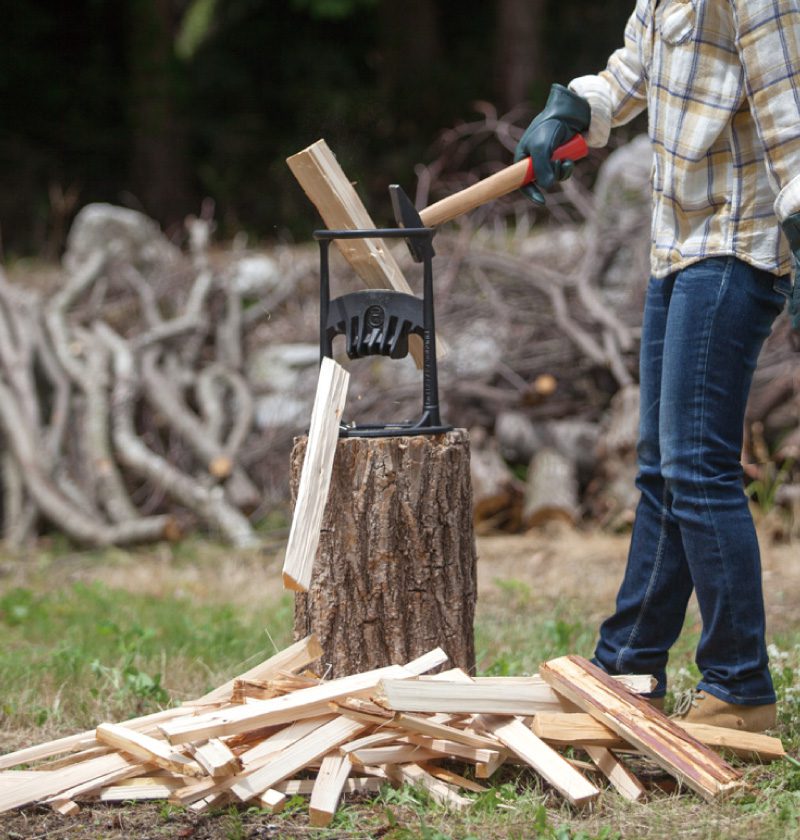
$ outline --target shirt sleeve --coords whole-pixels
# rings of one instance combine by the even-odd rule
[[[591,120],[587,138],[587,145],[598,148],[607,144],[611,128],[627,123],[645,109],[647,103],[646,74],[642,61],[642,44],[647,28],[648,0],[639,0],[636,8],[626,24],[623,47],[614,52],[609,59],[606,69],[598,74],[579,77],[571,81],[569,86],[574,92],[588,100],[591,108]]]
[[[747,98],[757,131],[764,148],[768,175],[777,196],[773,207],[780,221],[800,210],[800,0],[732,0],[736,46],[744,74]]]

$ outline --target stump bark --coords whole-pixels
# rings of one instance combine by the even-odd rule
[[[296,639],[315,632],[324,650],[322,666],[335,677],[408,661],[437,646],[444,648],[454,666],[473,672],[475,664],[473,621],[477,590],[468,433],[464,430],[455,430],[444,435],[342,439],[338,443],[310,591],[295,595],[294,631]],[[296,438],[291,458],[291,492],[295,499],[308,438]]]

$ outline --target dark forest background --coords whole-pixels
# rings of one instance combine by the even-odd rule
[[[73,214],[90,201],[106,201],[142,210],[171,231],[208,196],[214,199],[221,237],[243,230],[259,241],[305,235],[317,218],[285,165],[286,157],[324,136],[352,177],[376,220],[381,219],[387,184],[396,181],[413,186],[413,165],[430,157],[432,145],[441,130],[474,116],[473,101],[489,101],[502,112],[521,104],[520,128],[543,102],[551,83],[601,69],[609,52],[619,44],[632,2],[597,3],[590,0],[116,0],[35,0],[4,2],[0,28],[0,255],[7,259],[29,254],[56,257]]]

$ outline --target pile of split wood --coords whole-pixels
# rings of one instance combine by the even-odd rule
[[[73,814],[87,801],[169,800],[199,813],[228,802],[247,802],[277,812],[290,795],[310,794],[310,822],[321,827],[329,823],[344,792],[375,792],[383,785],[407,782],[423,786],[435,800],[459,810],[475,801],[462,793],[486,790],[481,780],[490,779],[504,763],[530,766],[571,804],[578,806],[593,801],[601,791],[595,784],[603,774],[626,798],[639,799],[645,788],[624,762],[630,755],[646,757],[709,801],[740,787],[742,773],[709,747],[728,750],[749,760],[768,761],[785,755],[779,739],[719,728],[675,724],[637,695],[652,688],[649,677],[609,678],[581,657],[567,656],[547,662],[534,677],[472,678],[459,669],[425,676],[446,663],[447,657],[439,648],[409,663],[324,682],[303,670],[321,654],[317,640],[312,635],[200,699],[119,725],[106,722],[92,730],[0,757],[0,812],[34,803],[46,804],[62,814]],[[563,756],[566,747],[584,751],[592,763]],[[8,769],[37,764],[34,769]]]

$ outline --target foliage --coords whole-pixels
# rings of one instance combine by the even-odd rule
[[[4,50],[0,54],[0,96],[7,119],[0,134],[0,173],[5,189],[0,197],[0,223],[5,257],[35,252],[54,245],[66,220],[52,201],[51,187],[79,190],[79,206],[96,200],[132,205],[165,223],[175,222],[174,213],[146,196],[160,173],[135,168],[144,142],[157,160],[170,160],[168,194],[185,196],[181,214],[194,213],[205,195],[217,201],[222,236],[244,229],[261,237],[307,236],[317,217],[286,169],[283,159],[324,135],[378,219],[392,217],[385,188],[395,179],[411,186],[415,164],[427,158],[429,146],[440,131],[470,116],[475,100],[498,101],[496,65],[517,55],[497,38],[494,31],[500,0],[419,0],[407,9],[390,0],[292,0],[286,4],[259,0],[184,0],[171,4],[132,0],[118,4],[74,0],[67,16],[56,2],[10,4],[3,17]],[[525,46],[543,58],[547,76],[531,84],[531,96],[540,100],[552,82],[600,68],[618,43],[629,11],[623,3],[611,8],[584,0],[547,0],[538,42]],[[150,13],[169,29],[155,37],[135,24]],[[142,137],[143,119],[168,116],[161,131]]]

